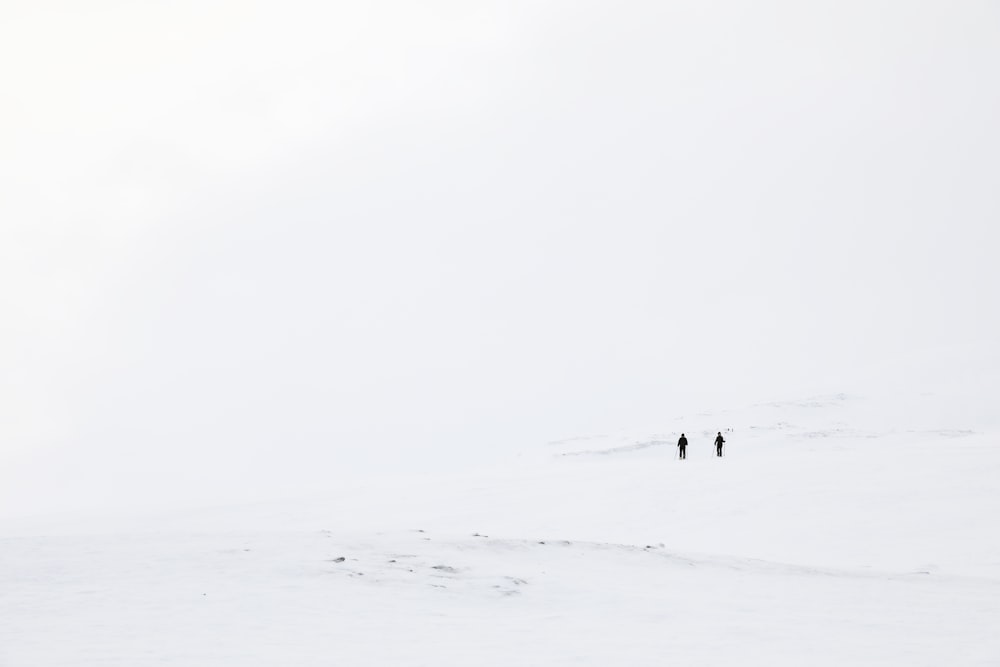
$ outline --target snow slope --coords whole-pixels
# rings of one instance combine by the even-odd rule
[[[1000,665],[1000,541],[994,520],[1000,507],[1000,461],[990,407],[917,396],[902,401],[837,394],[670,420],[656,432],[575,437],[526,449],[506,466],[459,475],[360,481],[354,488],[333,488],[322,498],[140,517],[8,522],[0,539],[0,664],[7,666],[124,665],[672,665]],[[691,439],[688,461],[675,461],[674,443],[681,430]],[[729,440],[725,458],[714,458],[711,440],[723,428]]]

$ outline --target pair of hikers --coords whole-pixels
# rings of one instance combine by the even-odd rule
[[[688,442],[686,437],[683,432],[678,442],[679,454],[679,459],[686,459],[686,449]],[[715,441],[717,454],[718,458],[722,456],[723,447],[725,440],[719,431]]]

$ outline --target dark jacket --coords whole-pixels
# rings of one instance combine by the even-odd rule
[[[687,446],[688,442],[686,437],[682,436],[678,441],[678,447],[682,447],[682,448]]]
[[[725,442],[724,438],[720,435],[719,434],[715,440],[715,444],[720,447]]]

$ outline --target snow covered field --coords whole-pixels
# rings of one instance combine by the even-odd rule
[[[632,2],[321,0],[95,2],[5,0],[0,10],[0,667],[810,667],[815,666],[1000,667],[1000,262],[1000,76],[1000,2]],[[716,431],[728,438],[725,458],[713,456]],[[688,460],[676,459],[680,433],[689,438]]]
[[[361,481],[353,488],[333,488],[322,498],[136,517],[7,521],[0,544],[0,664],[6,666],[303,665],[1000,665],[1000,535],[998,531],[1000,457],[987,405],[943,412],[934,396],[897,401],[834,395],[670,420],[656,433],[584,436],[524,449],[506,465],[486,471]],[[710,440],[719,429],[731,429],[725,458],[714,458]],[[683,429],[691,440],[688,461],[676,461],[674,442]]]

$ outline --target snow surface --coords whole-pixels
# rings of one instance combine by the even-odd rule
[[[667,420],[658,432],[573,437],[524,449],[506,465],[467,473],[360,480],[351,488],[333,488],[322,498],[131,517],[36,518],[5,522],[0,529],[0,664],[5,666],[302,665],[999,665],[1000,654],[1000,536],[996,528],[1000,459],[989,405],[944,407],[934,395],[898,401],[837,394]],[[681,430],[691,439],[688,461],[676,461],[674,444]],[[714,457],[713,435],[724,428],[729,442],[724,459]]]

